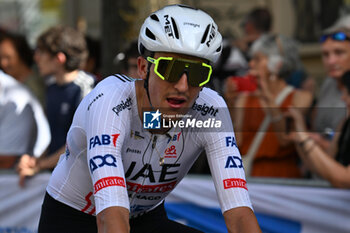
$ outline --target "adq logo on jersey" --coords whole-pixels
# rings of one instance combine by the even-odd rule
[[[158,109],[157,111],[145,111],[143,114],[143,128],[146,129],[160,129],[161,123],[161,114]]]
[[[225,166],[225,168],[244,168],[243,165],[242,159],[240,157],[236,156],[228,156],[227,159]]]
[[[106,165],[106,166],[110,166],[117,167],[117,162],[116,158],[112,155],[111,154],[108,154],[104,155],[97,155],[93,157],[89,160],[89,165],[91,173],[92,173],[97,169]]]

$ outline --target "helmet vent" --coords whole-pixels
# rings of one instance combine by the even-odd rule
[[[153,14],[149,17],[152,19],[159,22],[159,17],[158,19],[157,15]]]
[[[216,52],[220,52],[222,48],[222,46],[219,46],[217,50],[216,51]]]
[[[156,38],[154,34],[147,28],[146,29],[146,34],[150,39],[155,40],[156,40]]]
[[[201,40],[202,45],[204,42],[205,42],[208,35],[209,30],[210,28],[210,24],[208,24]]]
[[[174,19],[173,18],[172,16],[171,19],[173,27],[174,33],[176,38],[179,39],[179,35],[177,25]]]

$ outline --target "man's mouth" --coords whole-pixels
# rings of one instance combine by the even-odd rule
[[[166,99],[168,103],[171,106],[169,107],[175,108],[179,108],[183,106],[183,105],[186,101],[186,99],[185,98],[177,97],[171,97]]]
[[[328,70],[331,72],[339,71],[341,69],[338,67],[332,67]]]

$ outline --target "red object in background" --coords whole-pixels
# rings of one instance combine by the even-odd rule
[[[254,76],[250,75],[245,75],[247,76],[233,76],[229,77],[231,81],[235,82],[236,88],[237,88],[236,91],[239,92],[251,92],[256,90],[257,88],[257,84],[256,79]]]

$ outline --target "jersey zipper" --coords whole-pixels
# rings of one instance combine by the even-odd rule
[[[155,134],[153,137],[153,142],[151,137],[150,142],[152,142],[151,151],[151,153],[149,159],[148,164],[150,164],[152,158],[153,152],[155,148],[157,139],[157,137]],[[140,189],[132,194],[132,196],[130,201],[130,205],[131,207],[133,203],[137,194],[139,194],[140,191],[138,191],[143,189],[141,188]],[[144,177],[142,183],[141,182],[141,187],[142,187],[144,184],[146,177]]]
[[[155,148],[157,137],[155,134],[153,138],[152,149],[152,153],[154,148]]]
[[[153,150],[155,149],[157,137],[156,134],[153,139],[152,148],[152,152],[151,156],[153,154]],[[163,166],[164,162],[164,157],[162,157],[159,155],[158,154],[159,158],[159,165],[162,166]]]

